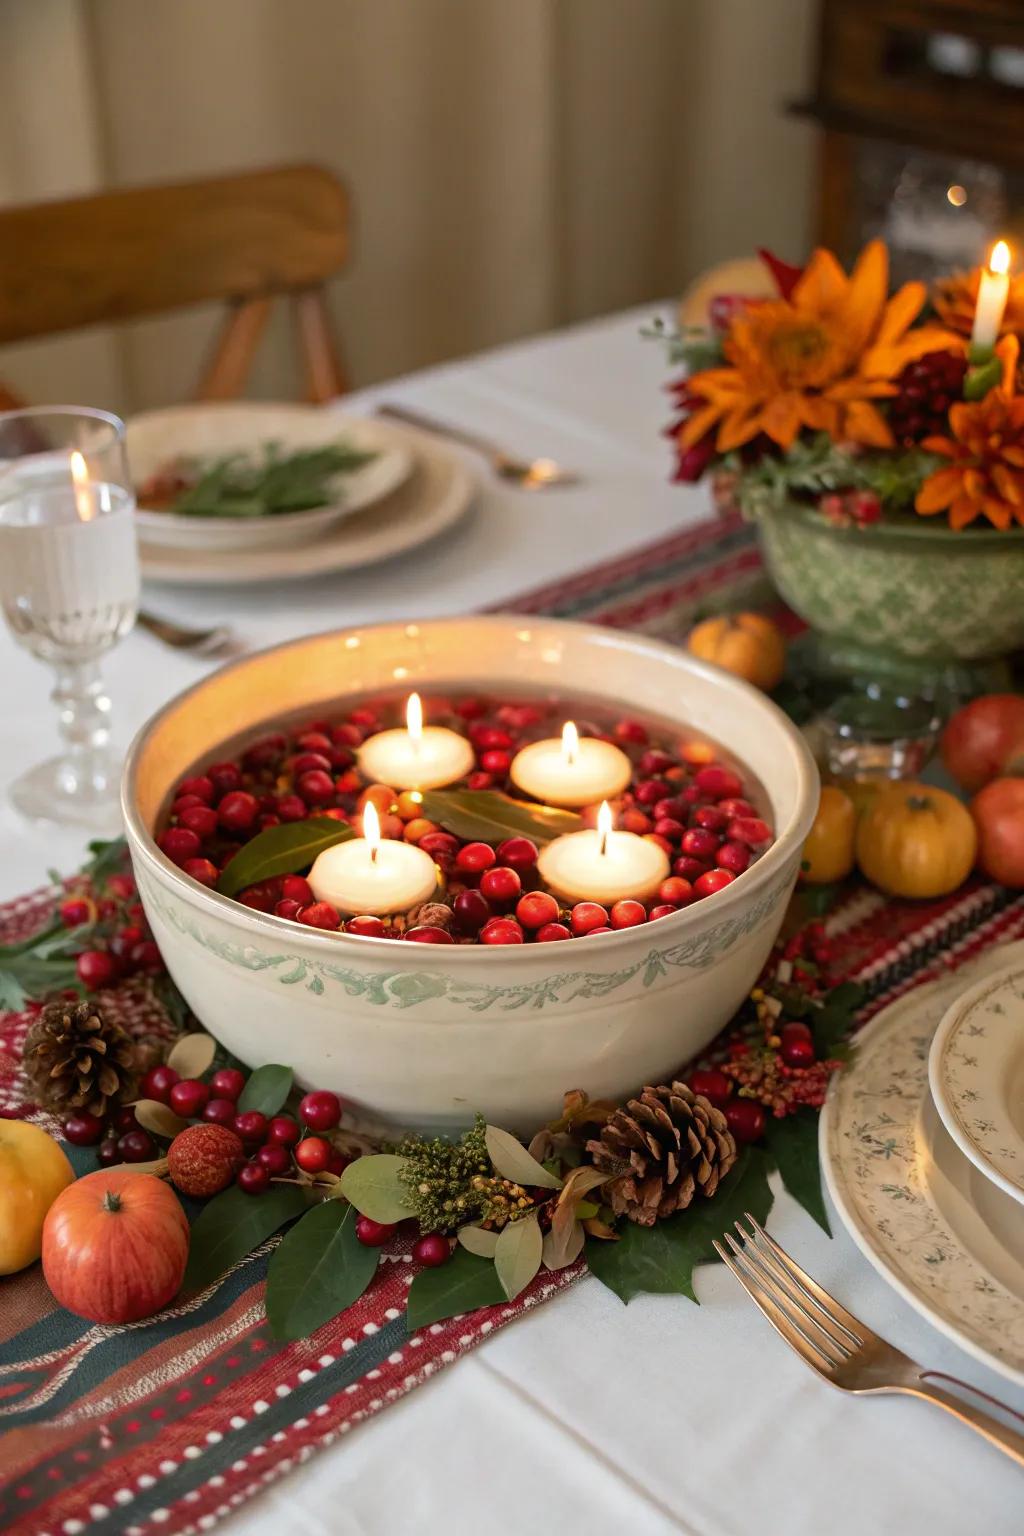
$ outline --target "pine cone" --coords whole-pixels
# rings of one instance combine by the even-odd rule
[[[586,1143],[595,1167],[618,1176],[601,1191],[615,1213],[647,1227],[689,1205],[697,1193],[710,1198],[736,1159],[736,1145],[722,1113],[703,1097],[695,1095],[683,1082],[673,1082],[670,1086],[646,1087],[608,1120],[599,1137]]]
[[[85,1108],[102,1118],[113,1105],[131,1097],[135,1089],[136,1051],[130,1036],[117,1024],[105,1019],[99,1009],[88,1001],[49,1003],[30,1027],[23,1049],[22,1066],[39,1103],[58,1115]]]

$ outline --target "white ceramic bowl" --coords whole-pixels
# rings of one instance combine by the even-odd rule
[[[534,617],[500,616],[386,625],[314,636],[243,659],[206,678],[162,709],[138,735],[127,758],[123,784],[123,812],[142,901],[173,978],[199,1018],[233,1053],[252,1066],[275,1060],[292,1064],[301,1083],[340,1091],[362,1122],[447,1129],[468,1124],[476,1110],[512,1129],[529,1132],[558,1113],[564,1091],[581,1088],[594,1097],[620,1097],[645,1082],[659,1082],[704,1046],[728,1020],[758,975],[779,929],[819,798],[816,768],[800,732],[763,694],[719,669],[643,636]],[[512,694],[530,689],[596,695],[628,714],[649,712],[716,738],[757,775],[770,801],[777,839],[763,857],[723,891],[678,915],[608,935],[556,945],[436,947],[321,933],[241,906],[189,880],[158,850],[152,835],[176,781],[197,764],[223,756],[222,745],[287,713],[322,713],[343,695],[395,686],[426,691],[475,686]]]

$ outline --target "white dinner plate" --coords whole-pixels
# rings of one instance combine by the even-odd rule
[[[373,429],[410,453],[413,469],[408,478],[386,498],[336,524],[317,542],[270,550],[254,549],[240,552],[171,550],[140,544],[143,575],[147,580],[185,585],[238,585],[301,578],[359,568],[406,553],[453,526],[468,510],[476,490],[476,481],[462,460],[436,438],[400,425],[373,421]]]
[[[198,517],[148,509],[141,502],[137,512],[140,539],[148,546],[175,550],[232,551],[287,547],[317,539],[333,525],[389,495],[412,471],[410,449],[373,420],[309,405],[251,402],[231,402],[181,405],[135,415],[126,422],[126,442],[133,478],[137,486],[174,459],[214,460],[237,452],[258,458],[271,442],[287,453],[344,442],[375,456],[360,468],[334,478],[331,504],[306,511],[254,518]]]
[[[967,1161],[945,1133],[932,1107],[928,1081],[928,1059],[932,1038],[952,999],[971,981],[1003,969],[1008,959],[1024,962],[1024,944],[1014,944],[985,955],[951,979],[917,988],[881,1012],[859,1036],[853,1061],[835,1077],[820,1121],[820,1154],[827,1186],[838,1214],[867,1258],[914,1308],[965,1350],[1018,1385],[1024,1386],[1024,1226],[1017,1206]]]
[[[932,1096],[947,1132],[969,1160],[1011,1197],[1024,1205],[1024,965],[1016,965],[980,982],[953,1002],[934,1036],[929,1059],[929,1074]]]

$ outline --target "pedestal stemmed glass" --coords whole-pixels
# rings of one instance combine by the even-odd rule
[[[101,680],[97,659],[133,627],[138,606],[140,581],[134,515],[135,503],[128,471],[122,422],[106,412],[70,406],[11,411],[0,415],[0,600],[7,623],[17,642],[56,670],[54,698],[64,749],[59,756],[30,769],[12,784],[9,795],[16,808],[29,818],[84,826],[97,832],[116,832],[120,823],[117,800],[121,758],[110,747],[110,702]]]

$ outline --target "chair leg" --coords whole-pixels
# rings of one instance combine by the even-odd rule
[[[261,297],[234,305],[218,337],[213,354],[200,382],[196,395],[197,400],[229,400],[237,397],[243,389],[251,368],[252,361],[268,320],[273,302],[272,297]]]
[[[304,364],[307,397],[312,403],[322,404],[346,392],[349,386],[331,323],[323,290],[318,287],[295,292],[292,299],[293,312],[300,354]]]

